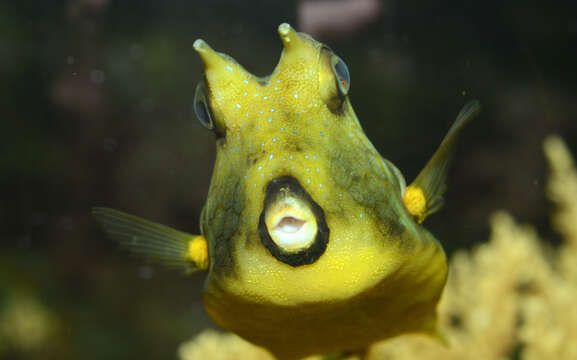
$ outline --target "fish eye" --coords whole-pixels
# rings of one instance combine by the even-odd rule
[[[341,58],[334,54],[331,58],[331,62],[333,71],[337,79],[337,83],[340,91],[342,95],[347,95],[350,87],[350,74],[347,66]]]
[[[350,87],[350,74],[347,66],[341,58],[336,55],[328,48],[324,47],[321,51],[321,57],[319,65],[319,86],[320,96],[331,111],[337,113],[342,111],[342,107],[348,94]]]
[[[214,130],[214,124],[209,106],[206,99],[204,82],[200,81],[196,88],[193,105],[195,114],[198,119],[203,126],[210,130]]]

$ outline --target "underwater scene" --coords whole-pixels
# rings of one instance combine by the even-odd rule
[[[577,5],[541,1],[525,2],[349,0],[237,1],[6,0],[0,3],[0,303],[0,360],[113,360],[128,359],[227,360],[564,359],[577,359],[577,13]]]

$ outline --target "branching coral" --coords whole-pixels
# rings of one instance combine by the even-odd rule
[[[446,359],[450,360],[473,359],[577,359],[577,171],[568,150],[558,137],[549,137],[543,146],[551,169],[546,192],[556,208],[552,220],[553,227],[562,235],[564,242],[559,248],[553,249],[544,245],[530,226],[520,225],[504,212],[495,213],[491,219],[491,235],[489,240],[472,251],[460,251],[451,259],[449,280],[439,307],[439,321],[441,332],[449,342],[447,346],[425,336],[407,335],[372,346],[368,360],[425,359]],[[182,346],[179,353],[181,360],[212,359],[273,359],[268,354],[235,336],[212,332],[203,334]]]

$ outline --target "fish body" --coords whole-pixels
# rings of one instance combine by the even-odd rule
[[[441,206],[447,166],[457,136],[463,125],[479,112],[478,102],[471,103],[462,111],[437,152],[414,182],[408,188],[400,171],[380,155],[365,135],[348,98],[350,75],[344,62],[326,46],[282,23],[278,30],[285,49],[273,74],[263,78],[254,76],[228,56],[214,51],[201,39],[193,45],[205,64],[205,75],[195,94],[195,111],[201,122],[215,133],[217,150],[214,170],[207,200],[201,216],[201,235],[190,235],[110,209],[97,208],[94,213],[110,234],[136,252],[169,265],[184,266],[192,271],[207,270],[203,297],[207,311],[217,324],[268,350],[281,360],[298,359],[309,355],[339,352],[361,352],[374,342],[409,332],[420,332],[437,336],[436,307],[447,278],[446,256],[440,244],[419,222]]]

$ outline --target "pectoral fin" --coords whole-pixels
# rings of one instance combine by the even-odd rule
[[[125,248],[135,255],[141,256],[151,261],[170,267],[182,268],[189,272],[207,269],[209,263],[206,239],[200,235],[193,235],[116,210],[108,208],[95,207],[92,211],[93,216],[103,227],[106,233],[112,238],[116,240]]]
[[[406,189],[403,200],[408,211],[420,223],[429,215],[439,210],[444,203],[443,195],[446,189],[446,179],[448,170],[453,154],[457,140],[464,126],[480,113],[481,109],[480,103],[476,100],[472,100],[463,107],[449,131],[432,157],[417,177]]]

